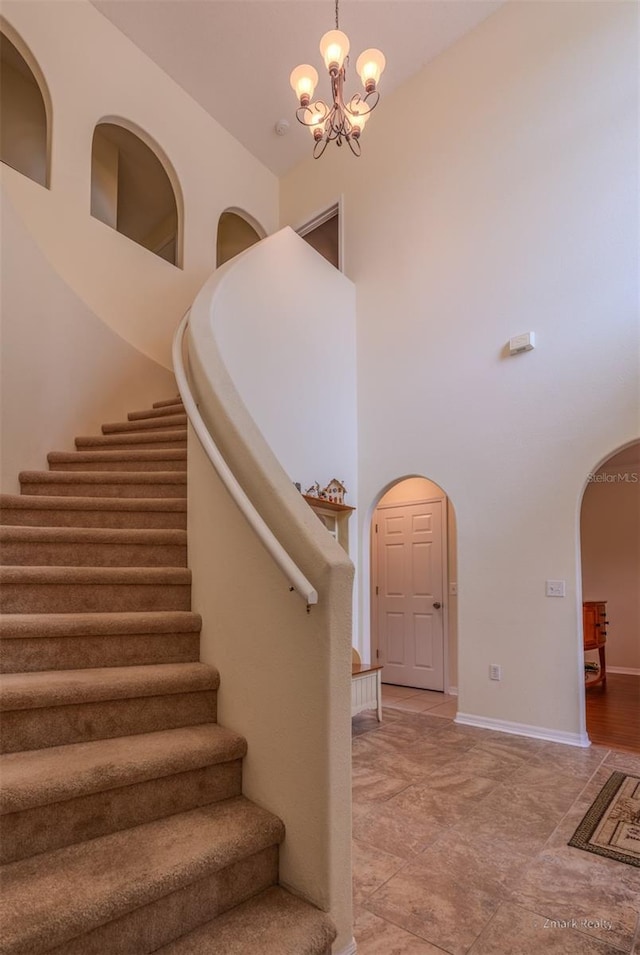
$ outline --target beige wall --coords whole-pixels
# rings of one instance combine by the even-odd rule
[[[340,933],[333,951],[344,952],[352,939],[350,828],[351,739],[350,700],[353,564],[294,487],[293,480],[310,481],[303,468],[318,477],[326,467],[327,483],[339,465],[348,487],[356,476],[355,291],[351,283],[288,228],[243,253],[218,270],[193,303],[189,332],[189,366],[196,404],[229,468],[271,531],[317,593],[317,603],[308,608],[239,511],[193,439],[189,451],[189,562],[193,572],[193,608],[203,615],[201,658],[219,667],[223,676],[219,700],[219,721],[243,733],[249,741],[242,785],[248,796],[280,815],[288,835],[281,855],[281,881],[330,912]],[[338,356],[324,330],[321,300],[301,313],[300,300],[306,288],[326,287],[334,308],[334,323],[343,345]],[[326,415],[333,402],[341,413]]]
[[[50,190],[33,191],[30,181],[3,165],[1,183],[52,265],[78,297],[106,324],[145,355],[169,368],[172,333],[206,278],[215,268],[217,222],[222,211],[232,205],[242,208],[269,233],[277,227],[278,182],[272,175],[87,0],[64,2],[6,0],[2,6],[4,28],[17,46],[28,45],[47,82],[52,100],[53,128]],[[184,228],[180,250],[183,268],[176,268],[90,215],[92,138],[95,126],[101,122],[115,122],[129,127],[158,153],[173,184]]]
[[[149,407],[150,403],[177,394],[173,373],[136,350],[101,321],[55,271],[5,195],[2,210],[2,267],[0,375],[1,490],[6,493],[19,493],[18,471],[47,469],[46,455],[49,450],[74,450],[73,439],[78,434],[98,434],[103,422],[124,420],[128,411]],[[42,187],[31,183],[34,190]]]
[[[363,644],[368,641],[368,536],[372,511],[381,492],[402,474],[425,474],[445,489],[455,505],[458,527],[459,707],[469,718],[586,743],[580,621],[579,508],[587,472],[610,451],[638,437],[638,204],[637,181],[638,107],[637,6],[623,2],[565,3],[508,3],[393,94],[383,96],[363,135],[361,159],[330,147],[319,162],[305,161],[281,181],[281,223],[299,223],[343,195],[347,272],[358,288],[359,518],[363,544],[360,572]],[[511,358],[505,348],[510,337],[531,330],[537,334],[536,350]],[[545,597],[546,579],[565,579],[566,598]],[[490,663],[503,666],[502,682],[489,681]]]
[[[640,672],[640,487],[638,471],[623,470],[612,472],[600,472],[600,476],[611,479],[589,482],[584,495],[581,514],[582,579],[584,600],[606,600],[609,621],[607,645],[607,666]]]
[[[276,226],[277,180],[86,0],[67,3],[6,1],[2,6],[2,28],[18,49],[28,50],[47,85],[52,105],[51,189],[45,189],[3,163],[0,168],[3,202],[3,431],[3,490],[14,489],[18,469],[44,467],[46,451],[67,446],[75,434],[96,429],[103,420],[115,420],[136,405],[141,407],[173,385],[170,356],[171,339],[181,316],[214,266],[218,216],[234,199],[270,231]],[[174,267],[91,215],[91,151],[95,125],[111,118],[137,131],[159,149],[184,211],[183,269]]]
[[[448,660],[445,692],[457,691],[457,648],[458,602],[457,595],[452,595],[449,591],[451,582],[457,583],[457,538],[455,510],[441,487],[425,478],[411,477],[400,481],[392,486],[381,498],[377,505],[401,504],[441,498],[446,503],[447,564],[444,585],[444,595],[447,625],[447,648]]]

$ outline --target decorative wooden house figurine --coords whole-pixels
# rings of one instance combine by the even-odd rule
[[[323,496],[331,502],[343,505],[344,503],[344,497],[346,493],[346,489],[342,482],[335,478],[334,477],[323,490],[324,492]]]

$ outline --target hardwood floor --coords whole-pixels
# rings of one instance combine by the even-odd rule
[[[609,746],[633,752],[640,753],[640,676],[625,674],[607,673],[606,690],[600,685],[586,691],[586,714],[587,730],[592,743]]]

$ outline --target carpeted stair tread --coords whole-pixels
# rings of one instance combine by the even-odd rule
[[[157,418],[143,419],[135,421],[115,422],[103,424],[101,428],[103,435],[127,433],[133,433],[150,430],[157,431],[164,431],[177,428],[186,428],[187,422],[187,415],[178,413],[164,416]]]
[[[124,497],[58,496],[59,495],[0,495],[0,525],[40,526],[127,527],[146,527],[184,529],[186,525],[187,499],[183,497],[142,498]]]
[[[172,398],[159,401],[153,402],[152,407],[155,408],[159,408],[168,407],[174,405],[183,405],[182,399],[179,395]]]
[[[7,865],[4,871],[2,901],[0,911],[4,937],[0,949],[3,955],[37,955],[192,883],[281,841],[284,836],[284,827],[276,817],[240,796]]]
[[[123,612],[134,611],[191,610],[191,574],[187,567],[143,567],[59,566],[52,565],[28,566],[0,566],[0,611],[8,613],[59,613],[115,611]]]
[[[187,471],[24,471],[19,474],[22,495],[69,496],[98,496],[143,498],[148,497],[186,497],[187,489]]]
[[[43,510],[56,510],[60,508],[83,511],[87,510],[106,511],[114,510],[127,511],[135,511],[142,510],[151,511],[186,512],[186,501],[179,498],[111,498],[83,496],[33,495],[14,495],[2,494],[0,498],[0,514],[4,509]]]
[[[189,663],[144,665],[127,667],[90,668],[86,669],[5,674],[1,678],[0,710],[7,711],[71,705],[81,703],[198,692],[205,690],[216,690],[219,685],[219,675],[216,669],[206,664],[193,662]]]
[[[82,585],[103,586],[121,584],[184,586],[190,584],[191,574],[187,568],[139,567],[122,568],[84,567],[59,567],[43,565],[44,566],[8,566],[0,567],[0,585],[27,585],[31,584],[64,585]]]
[[[7,525],[0,527],[0,544],[12,542],[72,543],[117,544],[161,544],[186,546],[187,538],[186,531],[178,529],[88,528]]]
[[[148,431],[144,432],[85,436],[78,436],[74,439],[77,450],[100,449],[133,449],[156,448],[163,449],[176,446],[185,447],[187,440],[187,428],[161,429],[157,431]]]
[[[0,564],[20,566],[36,565],[114,567],[187,567],[187,544],[186,531],[175,529],[41,527],[31,526],[9,525],[0,527]]]
[[[0,814],[11,813],[154,779],[244,757],[247,743],[241,736],[216,724],[201,725],[67,745],[0,756],[0,775],[4,784],[0,798]]]
[[[126,417],[128,421],[148,420],[166,417],[172,415],[185,413],[183,405],[177,405],[166,407],[145,409],[145,410],[129,412]]]
[[[278,886],[273,886],[175,941],[156,950],[156,955],[233,955],[299,955],[325,955],[336,936],[336,930],[328,915]]]
[[[143,449],[137,449],[120,451],[106,449],[69,452],[49,452],[47,459],[51,470],[187,470],[187,449]]]
[[[115,612],[43,614],[6,614],[0,617],[0,639],[15,639],[50,637],[80,637],[84,636],[156,634],[200,632],[202,621],[201,615],[188,611],[134,612]]]

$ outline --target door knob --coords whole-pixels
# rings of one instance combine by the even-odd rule
[[[433,607],[436,609],[440,609],[441,607],[441,603],[437,601],[433,603]]]

